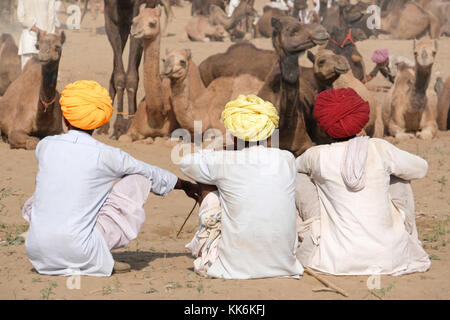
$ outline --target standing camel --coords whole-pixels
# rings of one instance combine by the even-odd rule
[[[62,131],[62,114],[59,102],[59,93],[56,89],[59,65],[62,50],[62,46],[65,40],[65,36],[63,32],[58,35],[50,34],[38,36],[37,46],[39,50],[38,58],[33,58],[26,64],[22,73],[9,87],[0,102],[0,130],[3,139],[9,142],[11,148],[23,148],[29,150],[35,149],[39,141],[46,136],[60,134]]]
[[[129,118],[133,116],[136,112],[136,97],[139,79],[138,70],[142,56],[143,47],[141,40],[133,37],[130,38],[130,50],[129,54],[128,67],[126,73],[122,59],[122,54],[129,36],[133,18],[138,14],[140,5],[145,4],[149,7],[153,8],[160,2],[157,0],[105,0],[104,12],[105,18],[105,29],[114,54],[114,60],[113,71],[110,80],[109,94],[114,101],[117,97],[117,116],[112,137],[116,139],[127,132],[130,123]],[[128,114],[124,113],[123,106],[124,92],[126,88],[128,100]],[[110,124],[106,124],[98,130],[99,133],[108,134]],[[170,10],[168,2],[163,0],[166,10],[166,18],[169,19]]]

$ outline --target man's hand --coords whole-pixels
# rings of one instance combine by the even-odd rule
[[[181,189],[185,192],[188,197],[192,198],[197,201],[198,201],[200,192],[200,189],[198,184],[194,184],[188,181],[180,179],[179,178],[175,186],[175,189]]]

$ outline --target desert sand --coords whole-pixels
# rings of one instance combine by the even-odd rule
[[[26,199],[34,193],[37,164],[33,151],[11,150],[8,144],[0,141],[0,299],[367,299],[450,299],[450,280],[448,276],[450,261],[449,227],[450,223],[450,132],[439,132],[438,137],[430,141],[414,139],[399,143],[390,138],[386,138],[401,148],[424,158],[429,162],[429,172],[426,178],[412,182],[414,192],[419,236],[431,258],[432,263],[429,271],[399,277],[381,276],[380,289],[370,291],[367,285],[368,276],[322,276],[350,293],[348,298],[333,292],[318,292],[312,291],[324,286],[306,273],[300,280],[288,279],[228,280],[202,278],[193,272],[193,260],[185,246],[197,231],[198,221],[196,208],[178,239],[175,235],[195,202],[179,191],[174,191],[166,198],[151,195],[145,206],[147,219],[138,237],[124,248],[112,251],[114,258],[132,265],[132,272],[105,277],[80,277],[80,289],[70,289],[66,277],[38,275],[27,258],[25,247],[18,235],[27,229],[27,222],[21,218],[21,209]],[[112,51],[105,34],[97,34],[92,31],[104,24],[103,15],[99,15],[95,21],[89,12],[79,30],[66,30],[67,40],[64,45],[59,74],[58,89],[62,90],[67,83],[82,79],[95,80],[107,88],[112,68]],[[225,51],[231,42],[200,43],[196,42],[180,42],[181,32],[190,16],[190,3],[184,2],[184,8],[174,7],[175,19],[169,26],[169,36],[161,39],[161,57],[167,48],[191,48],[194,62],[198,63],[212,54]],[[152,144],[132,143],[124,144],[104,136],[95,135],[101,142],[121,148],[136,158],[169,170],[183,178],[183,174],[170,158],[174,143],[160,137]],[[369,58],[374,49],[386,47],[392,52],[413,59],[413,41],[383,40],[366,40],[357,44],[369,72],[374,65]],[[441,37],[430,86],[434,86],[437,73],[445,77],[450,76],[450,39]],[[11,32],[18,42],[20,28],[2,23],[0,32]],[[257,39],[251,41],[259,48],[272,49],[271,39]],[[390,85],[379,74],[370,85]],[[138,99],[144,96],[142,63]],[[264,1],[257,0],[256,7],[260,13]],[[384,93],[378,93],[376,97],[382,100]],[[62,13],[59,20],[64,21],[66,16]],[[306,59],[302,59],[305,66],[309,65]]]

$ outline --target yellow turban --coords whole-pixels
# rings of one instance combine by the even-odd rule
[[[279,117],[276,109],[273,104],[260,98],[255,95],[247,95],[249,96],[240,95],[237,99],[227,103],[223,112],[222,113],[222,118],[225,128],[229,130],[233,135],[242,140],[247,141],[256,141],[265,140],[272,135],[273,132],[278,126]]]
[[[112,101],[107,90],[94,81],[81,80],[70,84],[65,87],[61,94],[60,103],[62,112],[64,116],[71,125],[77,128],[85,130],[93,130],[103,125],[109,121],[113,112]]]

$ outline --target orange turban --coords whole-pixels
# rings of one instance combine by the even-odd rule
[[[93,130],[107,123],[110,119],[113,113],[112,101],[107,90],[94,81],[82,80],[70,84],[65,87],[61,94],[60,103],[63,115],[72,126],[84,130]]]

